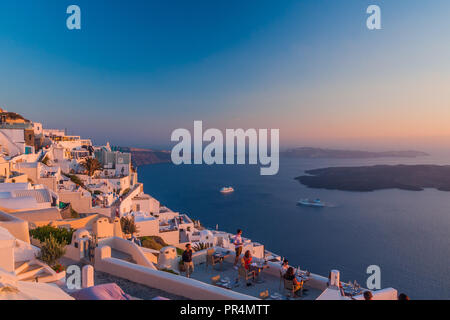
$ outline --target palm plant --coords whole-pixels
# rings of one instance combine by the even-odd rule
[[[209,248],[213,246],[209,243],[205,243],[201,242],[196,244],[192,247],[192,248],[194,252],[197,252],[208,249]]]
[[[138,232],[138,229],[136,225],[134,217],[129,218],[127,217],[122,217],[120,220],[121,225],[123,233],[127,234],[128,235],[132,235]]]
[[[87,171],[88,175],[92,177],[94,175],[95,171],[103,169],[100,163],[97,159],[93,158],[86,158],[81,164],[82,167]]]

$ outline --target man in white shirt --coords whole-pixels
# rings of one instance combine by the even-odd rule
[[[236,234],[233,239],[233,242],[235,246],[236,255],[234,264],[234,268],[237,269],[237,264],[239,260],[239,258],[242,252],[243,246],[243,241],[241,236],[242,234],[242,230],[240,229],[238,229]]]

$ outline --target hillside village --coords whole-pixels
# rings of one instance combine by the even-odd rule
[[[243,237],[243,252],[250,251],[258,270],[258,277],[251,286],[240,283],[250,280],[244,269],[233,268],[235,249],[232,234],[216,230],[209,230],[185,214],[173,211],[145,192],[132,163],[131,154],[109,145],[95,146],[89,138],[67,135],[64,130],[43,128],[43,124],[31,121],[16,113],[0,109],[0,292],[17,293],[23,288],[39,289],[43,293],[35,299],[79,299],[99,292],[105,292],[105,286],[118,293],[115,299],[277,299],[326,299],[343,300],[348,299],[340,288],[339,271],[333,269],[327,278],[305,271],[297,270],[309,294],[294,297],[290,289],[281,285],[282,258],[266,249],[263,244]],[[187,244],[191,244],[194,250],[192,257],[195,267],[192,277],[185,277],[181,255]],[[82,271],[82,288],[73,288],[67,285],[71,266],[78,266]],[[376,298],[397,299],[397,290],[390,288],[373,293]],[[362,299],[362,290],[353,292],[353,299]]]

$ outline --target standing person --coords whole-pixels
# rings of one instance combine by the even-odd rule
[[[186,272],[186,277],[189,278],[191,277],[189,276],[193,273],[194,269],[194,265],[192,260],[192,256],[193,250],[192,252],[191,244],[187,244],[186,246],[186,250],[183,252],[182,257],[182,261],[183,261]]]
[[[236,254],[234,265],[234,269],[238,270],[237,264],[239,260],[239,258],[242,252],[243,247],[243,243],[241,235],[242,235],[242,230],[240,229],[238,229],[236,235],[234,236],[234,240],[233,242],[235,246],[235,250]]]

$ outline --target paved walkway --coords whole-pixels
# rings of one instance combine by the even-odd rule
[[[173,300],[189,300],[189,299],[166,292],[165,291],[153,288],[143,285],[135,283],[126,279],[121,278],[99,271],[94,271],[94,281],[95,285],[105,284],[110,283],[115,283],[126,293],[136,298],[144,300],[151,300],[157,297],[162,297],[167,298]],[[73,265],[77,265],[83,267],[83,263],[78,263],[66,258],[59,259],[64,266]],[[62,289],[65,290],[65,286],[62,286]]]
[[[158,289],[152,288],[139,284],[130,281],[122,278],[116,277],[106,273],[95,271],[95,285],[110,283],[115,283],[126,293],[134,297],[145,300],[151,300],[159,296],[173,300],[189,300],[183,297],[168,293],[164,291]]]

